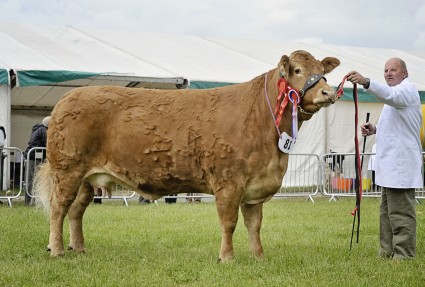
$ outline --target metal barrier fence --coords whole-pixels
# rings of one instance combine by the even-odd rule
[[[313,197],[319,193],[330,197],[330,202],[342,196],[347,197],[355,197],[355,188],[354,184],[355,178],[355,153],[328,153],[320,157],[315,154],[289,154],[287,171],[282,180],[282,188],[275,194],[274,198],[291,197],[306,197],[314,203]],[[8,147],[0,150],[1,157],[0,172],[0,199],[6,199],[11,208],[12,200],[24,195],[32,199],[32,177],[44,157],[45,148],[34,148],[30,150],[25,160],[19,148]],[[374,183],[372,171],[369,166],[373,161],[374,153],[361,153],[362,163],[363,197],[379,197],[381,192]],[[95,196],[96,199],[118,199],[123,200],[125,205],[128,206],[128,200],[136,196],[135,192],[117,184],[112,190],[112,197]],[[214,200],[213,196],[205,194],[183,194],[166,196],[163,199],[203,199]],[[416,200],[425,199],[425,188],[416,190]]]
[[[322,156],[321,161],[324,162],[322,171],[323,175],[323,187],[322,185],[323,194],[331,197],[330,200],[334,200],[338,197],[343,196],[355,196],[355,186],[354,182],[355,176],[355,153],[330,153]],[[362,185],[363,191],[362,196],[367,197],[380,197],[381,193],[380,188],[374,184],[374,173],[371,168],[373,164],[375,153],[362,153],[359,155],[363,158],[362,169]],[[416,189],[416,200],[425,199],[425,187]],[[424,178],[424,168],[422,168],[422,174]],[[425,151],[422,154],[425,159]]]
[[[416,192],[415,197],[417,202],[418,202],[419,204],[421,199],[425,199],[425,192],[424,188],[420,189],[416,189]]]
[[[33,186],[33,178],[36,173],[39,166],[43,163],[45,158],[46,148],[36,147],[29,150],[26,156],[25,161],[24,169],[25,173],[25,180],[23,184],[25,192],[25,204],[29,205],[33,203],[35,197],[32,192]]]
[[[29,150],[26,157],[25,166],[25,180],[24,184],[26,193],[26,203],[29,205],[28,198],[32,201],[36,196],[32,194],[33,178],[40,164],[44,162],[46,148],[36,147]],[[112,194],[111,198],[103,196],[95,196],[95,198],[99,200],[110,199],[118,199],[123,200],[125,205],[128,206],[128,199],[132,198],[137,193],[134,191],[132,191],[124,187],[117,184],[112,189]]]
[[[288,167],[285,175],[282,181],[282,186],[278,193],[277,192],[274,197],[306,196],[314,203],[313,196],[319,192],[321,183],[320,161],[318,155],[314,154],[289,154],[288,161]]]
[[[17,198],[21,195],[22,191],[23,173],[23,159],[22,152],[20,149],[12,147],[7,147],[0,149],[0,202],[3,199],[7,200],[8,206],[12,208],[12,200]]]
[[[355,185],[356,172],[355,169],[355,160],[356,158],[354,153],[328,153],[321,156],[323,180],[322,189],[323,194],[331,197],[330,200],[334,200],[338,197],[345,196],[356,196]],[[360,155],[362,159],[362,177],[363,197],[376,197],[380,196],[380,191],[374,183],[374,176],[371,168],[374,158],[374,153],[362,153]]]
[[[105,196],[96,196],[95,195],[94,200],[102,200],[106,199],[107,200],[111,199],[116,200],[116,199],[123,200],[124,203],[127,207],[128,205],[128,200],[132,198],[136,195],[136,192],[126,188],[118,184],[117,184],[112,188],[111,193],[111,198],[109,198]]]
[[[416,189],[416,194],[415,196],[418,203],[420,203],[420,199],[425,199],[425,186],[424,187],[420,189]],[[423,178],[424,182],[424,186],[425,184],[425,152],[422,152],[422,157],[424,160],[424,164],[422,170]]]
[[[210,202],[215,200],[215,196],[209,194],[199,193],[182,193],[178,195],[170,195],[162,197],[166,202],[172,199],[175,199],[176,201],[181,199],[182,201],[189,202],[200,202],[204,200]]]

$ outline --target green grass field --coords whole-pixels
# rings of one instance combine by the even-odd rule
[[[336,202],[328,202],[328,198],[316,198],[314,204],[302,198],[271,200],[264,207],[262,238],[266,258],[262,261],[257,261],[249,254],[246,230],[241,216],[234,237],[235,261],[225,264],[217,263],[220,240],[220,230],[214,203],[189,204],[181,202],[172,205],[160,204],[140,205],[132,200],[127,208],[119,201],[106,201],[101,205],[90,205],[85,215],[84,226],[87,254],[77,254],[68,250],[64,258],[51,258],[45,250],[48,239],[48,219],[43,210],[33,207],[26,207],[19,201],[14,202],[13,208],[0,205],[0,286],[244,286],[425,286],[425,244],[424,217],[425,205],[417,205],[418,232],[417,237],[417,260],[398,262],[379,259],[377,255],[378,245],[378,235],[379,199],[364,198],[362,202],[362,221],[359,244],[354,243],[351,252],[349,248],[353,218],[350,214],[356,201],[352,198],[344,198]],[[68,244],[68,225],[65,229],[65,244]]]

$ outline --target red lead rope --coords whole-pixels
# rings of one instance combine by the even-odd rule
[[[362,167],[360,157],[360,153],[358,137],[358,99],[357,86],[355,83],[353,86],[353,99],[355,106],[355,140],[354,138],[355,144],[355,162],[356,178],[355,182],[356,198],[356,205],[354,209],[351,213],[354,216],[353,221],[351,238],[350,245],[350,250],[351,250],[354,233],[354,229],[356,218],[358,216],[357,227],[357,243],[359,242],[360,220],[360,206],[362,195]],[[343,86],[346,80],[345,76],[337,90],[338,97],[342,96],[344,92],[343,90]]]

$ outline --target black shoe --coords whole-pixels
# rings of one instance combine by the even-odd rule
[[[102,199],[100,198],[94,198],[93,201],[95,204],[102,204]]]

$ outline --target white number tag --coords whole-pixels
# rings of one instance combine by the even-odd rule
[[[296,140],[291,137],[285,132],[283,133],[282,133],[279,139],[278,144],[280,150],[285,153],[289,153],[291,149],[294,145],[296,141]]]

